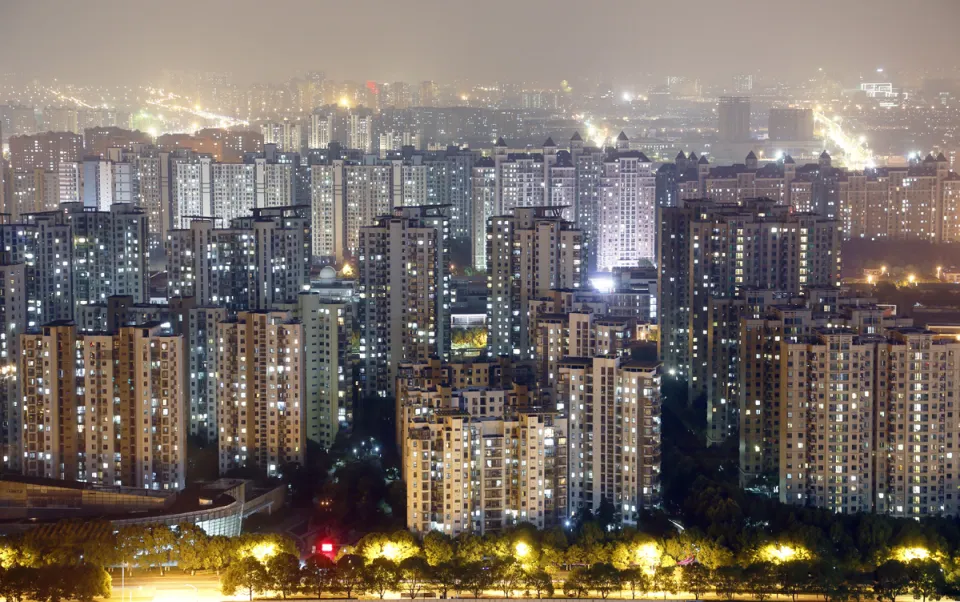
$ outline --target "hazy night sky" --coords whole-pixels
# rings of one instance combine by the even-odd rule
[[[545,82],[601,76],[608,80],[632,80],[644,73],[691,75],[717,81],[734,73],[761,70],[764,74],[802,77],[819,68],[850,76],[882,66],[890,70],[943,66],[954,70],[960,51],[960,0],[809,0],[788,3],[745,0],[691,0],[655,3],[642,0],[445,0],[346,0],[334,2],[319,0],[122,0],[0,0],[0,70],[35,77],[60,77],[76,83],[138,83],[156,76],[161,68],[230,71],[240,83],[283,80],[307,69],[325,70],[329,78],[415,81],[420,79],[529,80]]]

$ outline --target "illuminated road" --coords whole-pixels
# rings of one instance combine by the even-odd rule
[[[814,110],[814,116],[816,121],[822,125],[825,138],[831,141],[843,154],[843,162],[848,168],[859,170],[874,166],[874,160],[872,155],[862,139],[844,131],[840,118],[830,118],[820,111]]]
[[[250,122],[235,118],[206,111],[197,105],[193,107],[180,105],[171,103],[178,97],[172,94],[151,98],[146,101],[148,104],[160,107],[167,111],[172,111],[180,113],[185,113],[208,120],[217,121],[218,127],[227,128],[240,125],[247,126]]]
[[[136,572],[132,578],[128,575],[121,599],[120,572],[111,573],[114,580],[112,600],[135,602],[214,602],[225,601],[238,602],[247,600],[246,595],[223,596],[220,591],[219,577],[212,573],[203,573],[191,576],[175,570],[162,577],[155,573]],[[690,600],[694,597],[688,593],[662,595],[656,592],[649,592],[636,599],[653,600]],[[556,578],[554,598],[565,598],[561,587],[562,579],[559,574]],[[487,590],[484,594],[484,599],[503,599],[503,591]],[[608,599],[632,599],[629,590],[611,594]],[[822,599],[817,595],[799,595],[797,601],[811,602]],[[521,589],[512,594],[511,599],[536,599],[535,593],[525,598]],[[279,595],[268,592],[259,596],[255,599],[279,599]],[[783,602],[792,602],[791,596],[777,595],[769,598]],[[714,592],[701,596],[701,600],[719,600]],[[397,599],[401,597],[399,592],[387,592],[386,599]],[[463,591],[460,599],[473,599],[472,594]],[[364,599],[379,599],[376,594],[364,594]],[[737,600],[753,600],[752,596],[738,595]],[[315,599],[315,596],[297,597],[292,600]],[[342,598],[342,594],[333,594],[330,598]],[[902,600],[913,600],[908,596],[902,596]],[[457,598],[452,591],[449,597]],[[432,591],[429,586],[422,591]]]

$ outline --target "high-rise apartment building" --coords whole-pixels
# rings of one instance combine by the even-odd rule
[[[730,142],[741,142],[750,140],[751,136],[750,129],[750,97],[720,96],[718,104],[718,135],[721,141]]]
[[[600,271],[610,271],[618,267],[634,267],[644,263],[652,263],[656,257],[656,183],[652,162],[640,151],[616,151],[605,156],[597,192],[599,204],[593,237],[587,237],[594,241],[596,247],[597,267]]]
[[[352,112],[349,118],[349,127],[348,146],[352,149],[357,149],[365,153],[369,153],[373,152],[373,147],[374,135],[373,131],[374,127],[372,115],[362,115],[356,112]]]
[[[797,213],[768,199],[751,199],[739,204],[720,204],[705,200],[681,201],[679,207],[663,208],[658,256],[661,330],[661,351],[667,376],[687,380],[691,399],[706,395],[710,442],[720,441],[730,434],[736,427],[736,405],[726,392],[715,390],[718,368],[711,369],[710,356],[717,347],[708,344],[717,304],[724,299],[733,299],[747,289],[769,289],[797,295],[808,289],[839,286],[840,234],[839,222],[825,219],[814,214]],[[736,339],[739,321],[729,320],[730,333],[715,335],[717,341]]]
[[[119,295],[131,296],[136,303],[145,303],[148,299],[148,257],[149,253],[148,236],[148,221],[146,213],[128,203],[112,205],[108,211],[89,210],[78,204],[67,204],[63,206],[73,237],[71,269],[75,302],[79,304],[102,303],[112,296]]]
[[[280,152],[299,152],[302,150],[301,145],[301,127],[300,123],[290,121],[285,119],[281,122],[268,122],[261,126],[261,131],[263,138],[263,144],[275,144]]]
[[[393,392],[398,364],[405,362],[424,361],[433,357],[446,359],[450,348],[450,333],[449,220],[442,206],[396,208],[392,215],[382,216],[376,225],[361,228],[358,259],[360,300],[359,317],[361,328],[360,351],[365,380],[362,384],[364,394],[385,396]]]
[[[41,169],[47,172],[54,173],[58,172],[60,164],[64,162],[76,162],[82,159],[83,140],[80,135],[69,132],[47,132],[41,134],[22,136],[11,136],[9,141],[10,149],[10,160],[12,169],[17,172],[32,172],[36,169]]]
[[[771,141],[808,141],[814,139],[814,119],[812,109],[802,108],[771,108],[769,113],[768,128],[768,136]]]
[[[9,262],[25,264],[26,289],[28,313],[27,327],[35,327],[52,321],[72,319],[74,311],[73,280],[72,275],[73,239],[71,227],[64,211],[24,215],[20,223],[0,223],[0,238],[4,252],[9,254]]]
[[[74,323],[61,321],[44,325],[36,333],[23,335],[20,368],[22,379],[22,472],[28,476],[87,481],[105,485],[118,485],[149,489],[181,489],[185,486],[186,448],[186,377],[183,338],[167,333],[157,323],[124,327],[116,334],[78,334]]]
[[[462,532],[487,533],[502,531],[520,523],[530,523],[541,529],[561,525],[567,513],[567,421],[554,413],[534,410],[516,410],[493,416],[474,415],[458,409],[443,409],[412,421],[404,434],[407,452],[403,459],[407,485],[407,528],[419,534],[435,530],[453,536]]]
[[[80,134],[78,119],[78,113],[76,109],[61,107],[48,107],[43,110],[44,129],[47,131],[58,132],[68,132],[76,134]]]
[[[309,282],[310,240],[308,207],[280,207],[253,210],[253,216],[234,219],[230,228],[215,228],[210,220],[194,220],[188,229],[169,231],[167,243],[168,290],[170,297],[181,296],[196,297],[199,305],[225,305],[233,310],[270,308],[279,303],[295,301],[298,295]]]
[[[491,218],[488,223],[487,236],[487,270],[488,302],[487,307],[488,351],[492,356],[505,355],[521,360],[530,359],[533,353],[528,312],[530,301],[547,295],[550,290],[561,288],[579,288],[583,277],[582,254],[582,233],[561,217],[559,209],[539,207],[522,207],[515,210],[513,215],[503,215]]]
[[[557,300],[539,300],[531,303],[531,319],[535,329],[531,336],[535,352],[534,372],[542,404],[565,411],[564,400],[557,397],[557,387],[560,363],[566,358],[591,358],[595,356],[629,356],[629,344],[636,339],[636,321],[630,318],[596,314],[586,308],[575,311],[561,312]]]
[[[590,511],[596,513],[604,501],[611,503],[626,524],[635,524],[643,510],[652,508],[660,503],[661,440],[660,411],[660,364],[635,361],[609,355],[589,358],[566,357],[559,365],[559,398],[568,409],[569,441],[569,492],[571,513]]]
[[[327,148],[330,143],[335,141],[334,134],[335,115],[331,113],[312,113],[310,117],[308,144],[308,148],[313,149],[322,149]]]
[[[286,465],[304,462],[306,448],[303,400],[305,382],[304,378],[303,329],[300,323],[292,320],[289,312],[264,310],[239,313],[237,319],[220,322],[217,327],[217,398],[220,474],[239,468],[255,469],[269,476],[281,475]]]
[[[22,405],[20,369],[21,345],[20,335],[26,330],[27,318],[27,302],[25,265],[21,263],[8,263],[0,260],[0,328],[3,334],[0,338],[0,454],[3,468],[10,470],[19,470],[21,458],[20,446],[22,431],[21,403]]]
[[[292,316],[302,325],[302,349],[304,365],[304,389],[302,401],[304,408],[304,421],[303,428],[307,439],[328,449],[333,445],[340,429],[351,422],[353,407],[353,378],[349,344],[352,330],[350,306],[346,303],[323,297],[315,292],[303,292],[298,295],[296,303],[284,304],[279,307],[289,308]]]

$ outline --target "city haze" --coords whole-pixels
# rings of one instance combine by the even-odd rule
[[[891,0],[865,2],[816,0],[800,3],[757,3],[748,1],[661,3],[613,0],[593,3],[566,0],[523,2],[496,0],[469,3],[422,0],[408,3],[283,0],[265,5],[251,0],[170,0],[160,3],[132,3],[113,0],[77,2],[6,0],[0,8],[0,35],[6,50],[0,70],[31,78],[68,78],[75,83],[140,84],[167,68],[231,72],[238,82],[279,81],[306,70],[323,69],[330,77],[381,80],[451,79],[554,82],[601,78],[636,81],[647,75],[675,75],[726,80],[735,72],[763,71],[787,80],[804,79],[821,67],[842,78],[865,74],[881,66],[892,71],[906,67],[955,68],[948,60],[960,51],[954,28],[960,20],[960,4],[952,0],[926,0],[911,6]]]

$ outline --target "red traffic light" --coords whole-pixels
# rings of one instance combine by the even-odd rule
[[[333,545],[334,544],[326,542],[328,543],[321,543],[320,550],[323,553],[332,553],[333,551]]]

